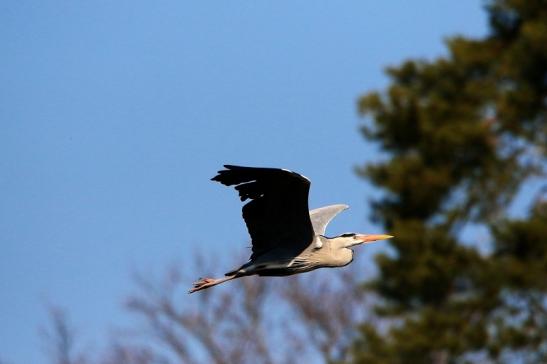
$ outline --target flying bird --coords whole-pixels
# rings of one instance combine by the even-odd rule
[[[189,294],[238,278],[251,275],[268,276],[284,276],[301,273],[324,267],[343,267],[353,260],[353,247],[393,237],[389,235],[374,235],[346,233],[333,237],[324,236],[328,224],[337,214],[349,207],[343,204],[330,205],[309,211],[308,204],[308,197],[311,181],[299,174],[285,169],[248,167],[228,165],[211,179],[227,186],[235,186],[241,201],[251,200],[242,207],[243,217],[252,241],[252,253],[248,262],[238,268],[227,273],[221,278],[202,278],[195,282]]]

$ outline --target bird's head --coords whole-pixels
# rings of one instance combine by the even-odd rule
[[[383,240],[392,238],[394,237],[390,235],[376,234],[363,234],[349,233],[345,233],[333,238],[337,240],[337,245],[344,248],[349,248],[358,245],[371,243],[379,240]]]

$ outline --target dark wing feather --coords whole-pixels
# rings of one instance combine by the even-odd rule
[[[313,240],[314,234],[308,208],[308,196],[310,185],[310,181],[297,173],[281,169],[246,167],[225,165],[226,170],[221,170],[212,180],[228,186],[234,186],[239,193],[241,201],[250,200],[243,208],[243,216],[252,240],[252,251],[251,260],[273,249],[284,249],[287,253],[297,255],[307,247]]]

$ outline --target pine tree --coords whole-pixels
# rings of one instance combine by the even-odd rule
[[[547,203],[538,195],[525,218],[511,220],[507,211],[517,192],[529,178],[540,176],[547,162],[547,2],[543,0],[495,0],[488,3],[486,7],[490,22],[490,34],[482,39],[453,38],[447,41],[448,56],[432,61],[411,60],[386,71],[392,81],[386,91],[369,93],[360,99],[359,110],[368,120],[362,130],[368,140],[377,143],[388,158],[380,162],[367,165],[358,172],[384,191],[382,198],[373,201],[374,218],[396,237],[391,242],[391,251],[377,256],[379,276],[365,287],[379,295],[381,302],[377,310],[385,324],[381,328],[365,323],[361,328],[361,337],[355,342],[353,356],[356,363],[446,363],[487,361],[512,363],[515,358],[532,363],[547,361]],[[480,224],[488,229],[490,237],[487,241],[464,241],[462,231],[471,224]]]

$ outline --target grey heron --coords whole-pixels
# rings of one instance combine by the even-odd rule
[[[353,260],[353,247],[393,237],[389,235],[378,235],[346,233],[333,237],[324,236],[328,224],[336,215],[349,207],[343,204],[331,205],[308,211],[308,196],[311,183],[307,178],[297,173],[284,169],[248,167],[227,165],[212,180],[227,186],[235,186],[242,202],[251,200],[242,207],[243,216],[252,242],[252,253],[249,261],[238,268],[229,272],[223,278],[202,278],[194,283],[190,293],[205,289],[233,279],[251,275],[268,276],[283,276],[306,272],[323,267],[343,267]]]

